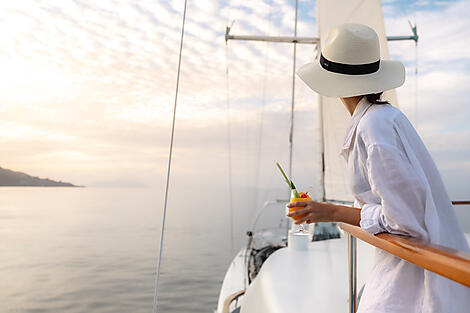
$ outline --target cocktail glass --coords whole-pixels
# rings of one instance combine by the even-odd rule
[[[305,201],[312,201],[311,197],[306,194],[306,197],[296,197],[295,193],[297,192],[293,189],[291,192],[290,203]],[[305,221],[304,223],[297,225],[299,226],[297,231],[295,232],[298,233],[304,233],[305,231],[304,225]],[[306,214],[302,214],[300,215],[292,216],[295,222],[296,221],[306,216]],[[289,207],[289,212],[295,211],[296,210],[303,209],[306,207]]]

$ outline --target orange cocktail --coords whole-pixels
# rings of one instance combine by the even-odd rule
[[[297,202],[306,201],[310,201],[312,200],[308,194],[301,192],[300,191],[298,199],[297,197],[295,197],[294,193],[292,194],[290,199],[290,203]],[[306,216],[306,214],[302,214],[300,215],[292,216],[292,218],[296,221]],[[303,209],[306,207],[289,207],[289,212],[291,212],[299,209]]]

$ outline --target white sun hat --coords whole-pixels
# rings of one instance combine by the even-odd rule
[[[321,56],[319,61],[303,65],[297,72],[300,78],[312,89],[323,96],[336,97],[348,97],[380,92],[401,86],[405,79],[405,68],[400,61],[380,60],[380,47],[378,35],[372,28],[361,24],[342,24],[331,29],[321,50]]]

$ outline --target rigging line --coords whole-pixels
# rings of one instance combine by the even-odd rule
[[[399,2],[398,1],[398,6],[401,11],[401,13],[402,13],[404,17],[409,17],[410,15],[408,11],[403,5],[403,3]]]
[[[165,226],[167,206],[168,194],[170,177],[171,169],[171,165],[173,146],[175,125],[177,104],[179,87],[181,64],[183,43],[187,4],[187,0],[185,0],[184,3],[183,15],[181,33],[178,62],[176,82],[175,93],[175,98],[174,102],[172,122],[170,142],[168,164],[166,182],[164,203],[162,221],[160,240],[160,245],[159,256],[157,264],[155,283],[154,301],[153,310],[154,313],[157,313],[158,307],[158,290],[162,256],[163,248]]]
[[[237,5],[236,6],[235,10],[236,8],[236,10],[240,10],[241,7],[244,2],[244,0],[239,0]],[[229,21],[231,18],[232,10],[232,6],[229,5]],[[234,21],[237,19],[235,18],[232,20]]]
[[[234,243],[233,220],[233,207],[232,184],[232,169],[231,146],[232,148],[231,139],[231,126],[230,103],[230,96],[229,73],[229,63],[228,46],[228,42],[226,42],[225,53],[226,69],[225,67],[226,85],[226,100],[227,122],[227,131],[228,165],[228,177],[229,199],[229,215],[230,237],[230,245],[229,258],[231,258],[234,248]]]
[[[231,7],[230,2],[228,2],[228,18],[229,16],[228,20],[230,21],[230,20],[232,21],[229,28],[232,28],[236,20],[237,19],[233,19],[231,18],[232,16],[232,5]],[[238,4],[237,9],[238,10],[240,9],[242,0],[240,0]]]
[[[366,1],[364,0],[360,0],[362,1],[357,2],[354,8],[350,11],[349,15],[345,18],[345,21],[350,22],[350,20],[354,13],[355,12],[364,4],[365,4]]]
[[[265,56],[264,73],[262,87],[262,103],[260,117],[260,125],[258,135],[258,142],[256,158],[255,177],[255,188],[254,203],[254,207],[257,207],[258,203],[258,194],[260,170],[261,152],[261,148],[263,133],[264,116],[266,100],[267,80],[267,72],[269,60],[269,42],[266,42],[265,51]],[[272,0],[269,3],[268,28],[268,29],[265,35],[269,34],[271,28],[272,8]]]
[[[414,101],[415,119],[416,128],[418,128],[419,121],[418,116],[418,47],[416,43],[415,48],[415,84],[414,89],[415,97]]]
[[[414,89],[415,95],[415,105],[415,126],[417,130],[419,126],[418,109],[418,94],[419,90],[418,85],[419,76],[418,69],[418,42],[415,42],[415,90]],[[416,14],[414,18],[415,22],[415,28],[416,26]]]
[[[261,146],[263,134],[264,115],[265,109],[266,100],[267,78],[267,72],[269,60],[269,42],[266,42],[265,51],[265,57],[264,72],[262,88],[262,104],[261,109],[260,124],[258,136],[258,141],[256,161],[255,174],[255,179],[254,208],[256,208],[258,204],[259,188],[260,165],[261,157]],[[269,34],[271,29],[272,13],[272,0],[269,3],[268,29],[265,33],[265,35]],[[248,258],[246,252],[245,254],[244,264],[246,268],[248,265]],[[246,279],[246,275],[244,275],[244,283],[245,289],[247,284]],[[254,231],[254,226],[250,228]],[[255,225],[256,221],[252,224]],[[249,238],[252,240],[252,237]]]
[[[226,82],[226,100],[227,122],[227,131],[228,165],[228,182],[229,204],[229,223],[230,241],[229,252],[228,256],[230,261],[232,254],[234,250],[234,243],[233,220],[233,199],[232,176],[232,160],[231,156],[232,154],[231,150],[232,145],[231,140],[231,127],[230,104],[230,96],[229,73],[229,58],[228,41],[226,41],[225,52],[225,60],[226,66],[225,70]],[[230,27],[231,29],[236,21],[235,19],[231,20],[232,14],[232,6],[228,2],[229,10],[229,21],[232,20]],[[237,9],[240,9],[241,3],[244,0],[239,0],[238,3]]]
[[[290,122],[289,145],[289,179],[292,179],[292,158],[293,142],[294,120],[295,98],[295,85],[296,53],[296,43],[294,43],[293,52],[293,58],[292,79],[292,83],[291,106],[291,115]],[[298,7],[298,0],[296,0],[295,11],[294,37],[298,36],[297,35],[297,29]]]

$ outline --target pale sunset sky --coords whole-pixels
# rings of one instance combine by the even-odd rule
[[[97,1],[85,0],[67,1],[20,0],[0,2],[0,139],[2,143],[0,166],[38,176],[90,186],[162,186],[165,180],[183,4],[184,0],[103,0]],[[409,35],[408,18],[417,23],[420,38],[417,51],[419,74],[417,89],[414,72],[416,49],[413,42],[389,42],[390,58],[404,62],[408,71],[405,85],[397,89],[399,106],[418,130],[437,164],[452,198],[470,198],[470,101],[468,95],[470,83],[470,1],[382,1],[387,35]],[[235,19],[232,33],[262,35],[293,35],[295,0],[216,1],[189,0],[183,53],[180,92],[177,115],[172,185],[187,188],[202,183],[224,189],[227,185],[227,127],[224,30]],[[288,44],[230,42],[228,50],[234,188],[248,187],[256,185],[257,156],[260,156],[258,185],[268,188],[284,187],[273,165],[278,160],[287,166],[292,54],[292,46]],[[317,111],[315,94],[297,79],[297,107],[294,146],[294,178],[302,185],[315,183]],[[304,1],[300,1],[298,36],[316,36],[315,1]],[[301,65],[311,60],[315,54],[311,45],[299,46],[297,64]],[[258,136],[261,122],[264,128],[261,143]]]

